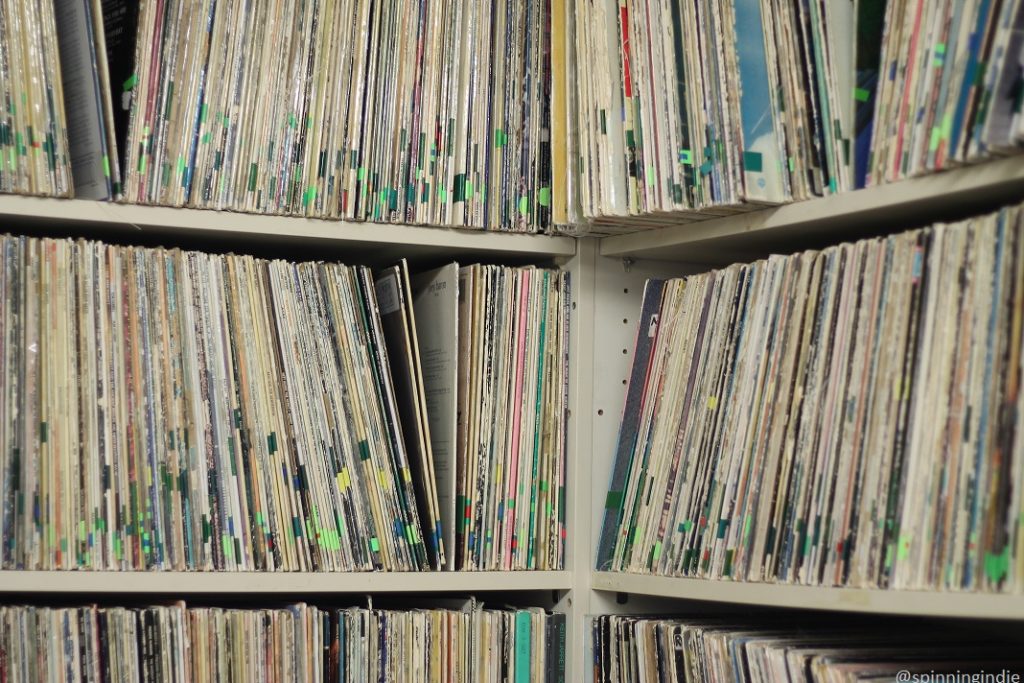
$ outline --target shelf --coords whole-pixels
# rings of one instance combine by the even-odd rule
[[[455,593],[566,590],[572,586],[572,573],[567,571],[474,572],[366,572],[336,573],[316,572],[216,572],[96,571],[0,571],[0,593],[92,593],[147,594],[274,594]]]
[[[89,235],[92,229],[98,238],[126,235],[179,245],[182,239],[198,239],[208,245],[212,239],[224,247],[242,251],[251,246],[310,248],[334,254],[353,254],[384,262],[399,257],[422,258],[510,258],[528,260],[569,258],[575,254],[575,241],[572,237],[506,233],[490,231],[425,227],[386,223],[350,222],[335,220],[249,214],[224,211],[132,205],[86,200],[0,195],[0,216],[6,228],[38,226],[53,234]]]
[[[1006,595],[820,587],[777,584],[747,583],[602,572],[593,572],[592,589],[676,599],[719,602],[732,604],[899,615],[1024,620],[1024,595]]]
[[[600,253],[606,257],[629,257],[714,265],[750,260],[777,252],[786,253],[835,243],[839,241],[910,228],[990,210],[1001,204],[1024,201],[1024,156],[1016,156],[856,191],[734,215],[606,237],[601,240]]]

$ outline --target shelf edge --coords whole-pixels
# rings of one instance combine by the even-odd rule
[[[103,571],[20,571],[0,570],[0,593],[159,594],[279,594],[412,593],[464,593],[492,591],[566,590],[572,587],[572,574],[567,571],[473,572],[231,572]]]
[[[783,584],[749,583],[604,572],[593,572],[591,582],[592,590],[635,594],[655,597],[774,607],[915,616],[1024,620],[1024,595],[962,593],[805,586]]]
[[[898,229],[900,221],[907,221],[906,228],[916,227],[909,222],[915,219],[931,222],[941,220],[943,213],[961,209],[966,201],[998,203],[1024,200],[1024,154],[990,161],[845,193],[802,201],[733,215],[609,236],[601,239],[601,255],[607,257],[624,257],[665,258],[662,250],[683,248],[687,245],[730,240],[732,246],[740,245],[745,237],[786,231],[809,235],[817,231],[852,227],[860,223],[887,223]],[[676,259],[679,254],[668,254]]]
[[[167,234],[182,232],[194,234],[213,233],[265,238],[271,237],[296,241],[325,241],[343,245],[400,245],[492,253],[533,254],[545,256],[573,256],[576,246],[573,237],[421,226],[393,223],[355,222],[341,220],[243,213],[217,210],[121,204],[88,200],[0,194],[0,217],[58,225],[82,226],[99,225],[136,229],[144,233]]]

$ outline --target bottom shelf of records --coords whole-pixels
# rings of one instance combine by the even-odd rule
[[[369,681],[400,681],[559,682],[565,680],[566,645],[566,617],[537,608],[493,608],[469,599],[460,607],[411,609],[331,608],[300,604],[242,608],[199,606],[182,603],[136,607],[102,606],[58,607],[0,606],[0,681],[169,681],[259,683],[265,681],[319,681],[343,683],[365,683]]]
[[[662,617],[606,615],[592,619],[591,626],[593,683],[741,681],[763,683],[890,681],[932,683],[1020,683],[1024,674],[1024,659],[1020,633],[945,623],[924,623],[914,619],[886,620],[848,617],[838,622],[829,614],[805,615],[798,622],[785,614],[712,616],[692,613],[684,616]]]

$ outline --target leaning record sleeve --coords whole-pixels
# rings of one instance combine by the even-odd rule
[[[642,307],[638,324],[633,364],[627,389],[622,423],[619,433],[617,449],[605,509],[605,515],[597,552],[597,567],[602,570],[611,566],[613,552],[621,521],[623,494],[629,469],[633,466],[632,460],[637,434],[637,424],[647,380],[650,355],[657,336],[658,324],[658,313],[661,307],[664,281],[652,279],[645,284]]]

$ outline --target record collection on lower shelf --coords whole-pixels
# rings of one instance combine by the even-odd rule
[[[187,606],[183,603],[130,608],[89,606],[65,608],[18,606],[0,607],[0,680],[27,683],[37,681],[127,681],[260,683],[274,681],[360,683],[379,681],[414,683],[439,681],[564,682],[566,616],[536,608],[487,609],[470,599],[462,609],[387,610],[367,608],[328,609],[302,604],[256,609]]]
[[[561,271],[532,267],[450,265],[412,278],[405,263],[374,275],[368,268],[110,245],[88,240],[0,237],[0,526],[3,569],[112,569],[318,571],[460,569],[560,569],[564,564],[568,321],[568,277]]]
[[[755,262],[675,280],[647,282],[598,556],[598,569],[676,576],[830,586],[1014,593],[1024,592],[1022,526],[1024,431],[1020,428],[1024,273],[1024,209],[1015,207],[953,223]]]
[[[593,683],[744,681],[780,683],[807,681],[983,681],[1005,683],[1019,679],[1024,660],[1013,634],[976,631],[968,634],[945,625],[890,623],[851,618],[839,626],[830,616],[801,615],[798,625],[788,617],[712,616],[666,617],[597,616],[592,623]]]

